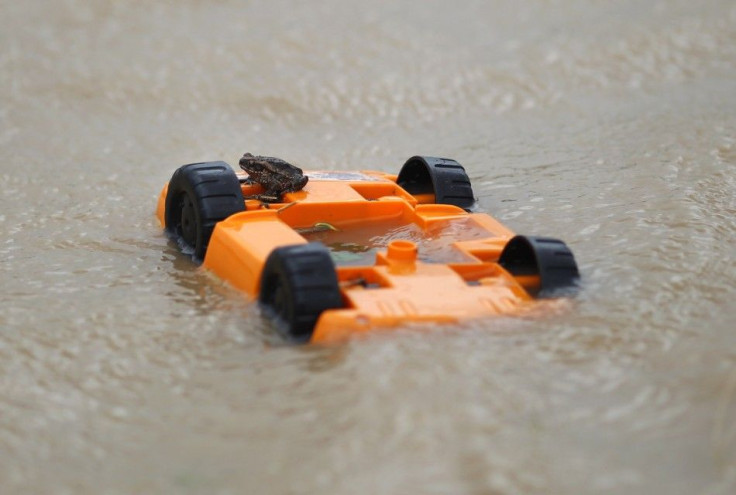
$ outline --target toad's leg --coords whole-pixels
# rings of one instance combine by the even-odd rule
[[[266,202],[279,202],[281,199],[281,192],[276,188],[271,187],[266,189],[259,197],[260,200]]]

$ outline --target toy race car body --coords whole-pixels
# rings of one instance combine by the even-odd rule
[[[377,328],[389,328],[412,322],[451,322],[520,312],[534,297],[549,297],[575,289],[579,275],[573,255],[564,243],[555,239],[518,236],[490,216],[466,211],[475,203],[471,185],[463,167],[453,160],[417,156],[408,160],[397,176],[379,172],[305,172],[309,180],[301,191],[285,192],[278,202],[266,203],[258,199],[265,188],[223,162],[198,163],[181,166],[159,196],[157,215],[163,227],[206,268],[258,300],[266,312],[288,336],[298,341],[328,342]]]

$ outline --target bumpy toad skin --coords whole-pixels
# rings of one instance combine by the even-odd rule
[[[298,191],[302,189],[308,181],[308,177],[304,175],[302,169],[290,164],[280,158],[261,156],[255,156],[250,153],[245,153],[239,162],[240,167],[247,172],[251,180],[261,185],[265,189],[264,193],[260,195],[261,199],[269,201],[279,201],[283,193]]]

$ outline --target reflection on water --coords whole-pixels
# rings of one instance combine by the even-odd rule
[[[731,0],[496,2],[354,2],[119,2],[63,0],[51,12],[43,2],[0,2],[0,493],[549,493],[730,494],[736,492],[735,294],[736,100],[736,7]],[[325,348],[286,347],[252,302],[181,255],[162,233],[153,214],[160,188],[178,165],[201,160],[235,160],[246,151],[282,157],[307,169],[376,169],[394,174],[412,154],[449,156],[465,165],[481,209],[523,234],[557,236],[571,247],[581,268],[585,288],[567,307],[525,317],[486,320],[456,327],[410,327]],[[369,262],[394,237],[416,241],[423,259],[453,260],[452,242],[474,232],[465,226],[422,232],[414,225],[374,224],[365,229],[313,234],[347,262]]]

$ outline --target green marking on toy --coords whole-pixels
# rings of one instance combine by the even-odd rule
[[[329,231],[333,231],[337,232],[341,230],[326,222],[316,222],[312,227],[295,229],[298,233],[303,234],[310,234],[324,232]]]

